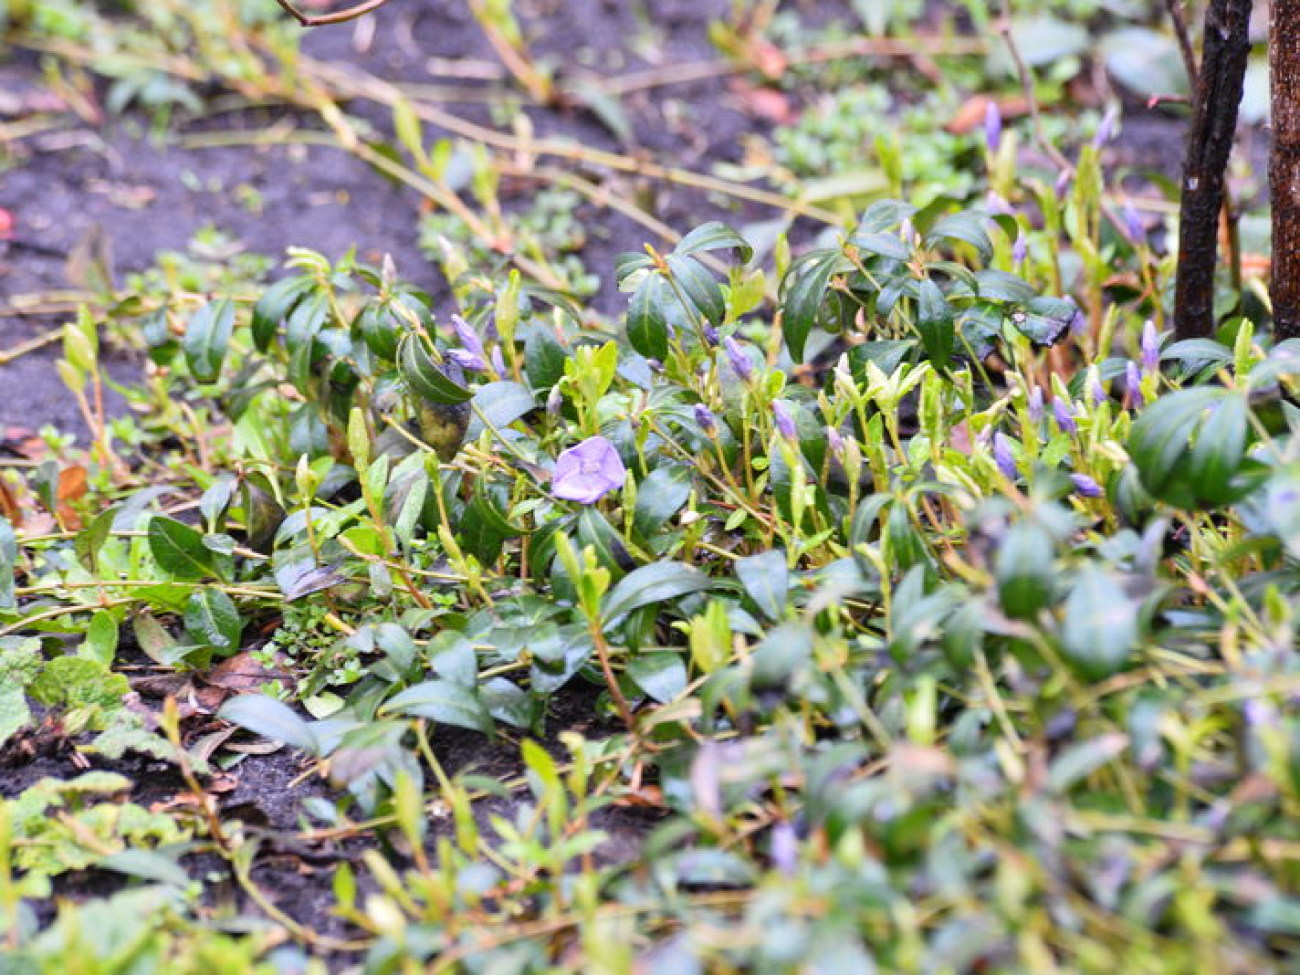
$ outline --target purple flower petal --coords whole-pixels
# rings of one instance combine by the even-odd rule
[[[486,362],[487,355],[483,343],[476,331],[459,315],[451,315],[451,321],[458,340],[465,351]]]
[[[1135,408],[1139,408],[1145,405],[1145,398],[1141,388],[1141,376],[1137,364],[1130,360],[1126,365],[1125,378],[1125,383],[1131,406]]]
[[[552,496],[585,504],[592,504],[612,491],[621,488],[626,478],[626,469],[614,446],[605,437],[597,436],[588,439],[562,452],[557,459],[552,479]]]
[[[1027,401],[1027,405],[1030,421],[1036,424],[1042,420],[1043,416],[1044,404],[1043,391],[1040,386],[1035,385],[1030,389]]]
[[[1148,319],[1145,323],[1142,331],[1140,344],[1142,365],[1143,372],[1147,375],[1155,375],[1159,372],[1160,362],[1160,338],[1155,324],[1153,320]]]
[[[745,348],[732,336],[727,336],[723,341],[724,348],[733,369],[743,382],[749,382],[753,377],[754,371],[753,364]]]
[[[716,435],[718,430],[717,426],[716,417],[708,407],[702,404],[696,404],[694,407],[694,417],[697,424],[706,435],[712,437]]]
[[[1010,480],[1015,481],[1018,477],[1018,472],[1013,453],[1010,439],[1004,433],[998,432],[993,439],[993,454],[995,462],[1001,473]]]
[[[1076,493],[1085,498],[1098,498],[1104,496],[1104,491],[1095,479],[1085,474],[1074,473],[1070,475]]]
[[[1001,111],[996,100],[990,99],[986,108],[984,122],[984,133],[987,150],[992,154],[996,154],[1000,147],[1002,138],[1003,122]]]
[[[1077,423],[1075,422],[1073,410],[1069,403],[1059,397],[1052,401],[1052,412],[1057,425],[1062,432],[1069,434],[1077,433]]]
[[[798,439],[798,431],[793,417],[786,403],[781,400],[775,400],[772,404],[773,415],[776,428],[779,434],[786,439],[793,441]]]

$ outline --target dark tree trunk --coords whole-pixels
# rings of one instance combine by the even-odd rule
[[[1234,139],[1250,46],[1248,32],[1252,0],[1210,0],[1206,13],[1203,52],[1193,100],[1193,115],[1183,174],[1174,328],[1179,339],[1209,336],[1214,332],[1214,287],[1217,258],[1217,238],[1225,188],[1225,172]]]
[[[1271,289],[1275,320],[1275,333],[1278,340],[1300,337],[1300,0],[1272,0],[1270,33],[1271,99],[1273,142],[1270,165],[1273,240]]]

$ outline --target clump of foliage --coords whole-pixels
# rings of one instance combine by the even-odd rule
[[[0,929],[16,965],[53,968],[93,956],[105,971],[281,970],[354,963],[366,970],[572,970],[1271,971],[1300,949],[1296,599],[1300,589],[1300,471],[1295,460],[1300,349],[1233,318],[1215,339],[1172,343],[1162,326],[1171,264],[1115,212],[1096,143],[1082,146],[1064,179],[1014,175],[1014,151],[986,134],[983,153],[997,212],[970,204],[970,184],[869,203],[812,246],[759,257],[747,231],[709,221],[668,246],[624,255],[612,271],[628,310],[608,324],[568,293],[522,274],[440,216],[428,220],[449,295],[442,305],[383,266],[296,249],[270,284],[257,260],[222,269],[172,256],[105,313],[116,337],[148,351],[152,375],[133,401],[156,411],[152,424],[101,425],[79,475],[58,459],[2,483],[19,518],[0,521],[0,753],[7,763],[54,725],[76,755],[144,756],[176,780],[174,808],[112,802],[129,782],[106,772],[37,783],[0,802]],[[295,830],[222,805],[221,771],[270,741],[291,748],[330,790],[305,801]],[[287,850],[331,871],[328,917],[296,919],[277,907],[269,875]],[[33,908],[62,872],[92,868],[129,878],[133,888],[64,912],[42,931]],[[86,410],[103,380],[97,323],[89,308],[65,327],[62,375]],[[543,271],[574,233],[556,194],[519,233]],[[448,742],[500,743],[517,761],[509,775],[450,769]],[[454,169],[446,143],[425,156],[418,124],[398,111],[399,140],[428,174]],[[507,225],[488,160],[472,172],[487,238]],[[176,681],[160,711],[128,698],[141,670]],[[201,877],[233,880],[246,911],[232,919]],[[801,133],[833,158],[842,150],[811,120]],[[633,850],[617,842],[629,818],[639,826]]]

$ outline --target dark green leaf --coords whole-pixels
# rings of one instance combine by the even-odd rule
[[[641,607],[674,599],[683,595],[708,589],[712,586],[712,580],[693,566],[678,562],[660,562],[636,569],[619,582],[604,598],[603,617],[608,626]]]
[[[917,319],[916,325],[927,356],[934,366],[941,369],[947,365],[951,357],[955,342],[954,313],[946,298],[935,282],[928,277],[921,280],[918,286]]]
[[[1021,522],[1011,527],[998,548],[996,560],[996,573],[1000,601],[1007,616],[1018,619],[1032,620],[1049,602],[1053,594],[1055,549],[1052,537],[1042,526],[1033,523]]]
[[[396,713],[424,718],[435,722],[492,734],[495,726],[490,714],[473,690],[448,680],[436,679],[418,684],[400,693],[388,701],[380,711],[387,713]]]
[[[711,323],[716,326],[721,324],[726,314],[725,300],[720,286],[710,273],[694,258],[671,254],[664,258],[670,274],[692,305]]]
[[[150,520],[147,534],[150,551],[160,567],[173,578],[179,580],[198,580],[219,575],[215,553],[205,546],[200,532],[180,522],[161,516],[156,516]]]
[[[685,690],[688,682],[687,667],[679,654],[665,651],[639,653],[629,661],[627,671],[634,683],[651,698],[660,703],[669,703]]]
[[[416,334],[410,334],[402,341],[399,353],[399,371],[402,378],[416,395],[434,404],[452,405],[469,401],[474,393],[452,375],[440,356],[436,359]]]
[[[227,298],[202,305],[190,318],[184,335],[183,346],[188,366],[195,379],[203,383],[212,383],[218,379],[233,331],[235,312],[233,302]]]
[[[739,251],[743,263],[747,263],[753,258],[753,249],[737,231],[718,221],[711,221],[704,224],[687,234],[678,244],[674,250],[675,254],[685,256],[705,252],[731,248]]]
[[[784,612],[789,584],[789,573],[786,554],[781,550],[772,550],[752,556],[741,558],[735,562],[736,573],[748,593],[763,614],[770,620],[780,619]]]
[[[1066,601],[1062,638],[1064,657],[1084,677],[1093,681],[1100,681],[1116,673],[1127,663],[1138,637],[1137,607],[1114,576],[1097,566],[1087,565],[1079,572],[1074,587]]]
[[[821,309],[825,301],[830,280],[840,266],[843,257],[838,250],[829,249],[812,252],[792,264],[782,282],[782,325],[784,337],[792,358],[796,363],[802,361],[807,338],[816,324]]]
[[[219,655],[226,656],[234,654],[239,648],[242,624],[238,611],[230,598],[224,591],[211,587],[205,587],[194,591],[187,601],[183,617],[187,634],[194,644],[209,647]]]
[[[669,346],[669,327],[664,307],[673,297],[671,285],[658,273],[651,273],[641,283],[632,296],[626,325],[629,342],[635,350],[648,357],[660,360],[666,359]]]

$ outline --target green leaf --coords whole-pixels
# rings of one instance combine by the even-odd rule
[[[226,656],[234,654],[239,648],[242,631],[242,623],[238,611],[230,597],[222,590],[212,587],[204,587],[193,592],[186,603],[183,618],[187,634],[195,644],[210,647],[219,655]]]
[[[112,871],[143,880],[170,885],[179,888],[189,887],[191,879],[187,872],[174,858],[156,850],[134,848],[120,851],[103,857],[96,865],[99,869]]]
[[[435,679],[418,684],[401,692],[388,701],[380,711],[386,713],[396,713],[420,717],[440,723],[491,734],[494,730],[494,723],[490,714],[473,690],[449,680]]]
[[[951,357],[955,343],[954,311],[936,283],[928,277],[918,282],[917,329],[927,356],[938,369],[947,365]]]
[[[670,652],[646,652],[635,655],[628,663],[627,672],[635,684],[651,698],[660,703],[669,703],[684,691],[688,682],[687,668],[679,654]]]
[[[765,690],[789,689],[792,679],[811,661],[813,650],[813,633],[805,623],[783,623],[772,629],[752,653],[751,685],[756,689]]]
[[[897,261],[905,261],[910,260],[912,253],[911,249],[897,234],[885,233],[855,233],[850,241],[859,251]]]
[[[311,278],[304,276],[296,276],[283,279],[271,285],[255,303],[252,318],[252,331],[254,342],[258,350],[264,353],[268,351],[278,331],[280,324],[312,285]]]
[[[280,742],[312,754],[318,754],[320,750],[316,737],[311,726],[287,705],[263,694],[245,694],[231,698],[218,711],[218,717],[269,739]]]
[[[1118,672],[1127,663],[1138,637],[1137,607],[1114,576],[1099,567],[1090,565],[1083,568],[1065,605],[1062,641],[1065,659],[1084,677],[1093,681],[1100,681]]]
[[[634,528],[641,536],[648,536],[656,532],[684,506],[690,496],[692,488],[692,472],[684,467],[660,466],[637,485],[636,509],[634,516]]]
[[[753,249],[739,233],[730,227],[718,221],[710,221],[698,227],[683,237],[674,250],[674,254],[685,256],[705,252],[731,248],[739,251],[743,263],[748,263],[753,258]]]
[[[402,341],[399,352],[399,373],[410,389],[418,396],[434,404],[451,405],[466,402],[472,398],[473,392],[450,375],[440,356],[436,359],[416,334],[409,334]]]
[[[547,391],[557,383],[564,375],[564,365],[569,356],[569,352],[554,335],[551,329],[542,323],[536,323],[529,333],[525,346],[525,370],[530,385],[537,391]]]
[[[478,389],[472,401],[478,412],[471,417],[466,438],[473,442],[485,428],[483,420],[478,416],[480,412],[497,430],[503,430],[538,407],[534,394],[526,387],[513,381],[499,381],[486,384]]]
[[[215,554],[204,545],[202,534],[189,526],[170,518],[155,516],[150,520],[147,535],[150,550],[159,567],[174,579],[185,581],[194,581],[219,575]]]
[[[714,326],[721,325],[726,313],[726,304],[721,288],[712,275],[695,258],[671,254],[665,260],[669,273],[693,306]]]
[[[934,247],[943,241],[967,243],[977,251],[982,261],[988,261],[992,255],[992,244],[985,227],[986,215],[968,211],[964,211],[944,216],[937,221],[925,237],[926,247]]]
[[[646,357],[661,360],[666,358],[669,347],[669,327],[665,310],[666,303],[673,298],[672,286],[658,273],[651,273],[641,283],[632,296],[626,324],[628,339],[633,348]]]
[[[782,327],[786,344],[794,361],[801,362],[808,336],[817,322],[820,311],[825,301],[830,280],[840,267],[842,256],[837,249],[812,251],[791,265],[781,283],[782,305]]]
[[[82,655],[95,660],[107,669],[112,667],[119,640],[119,625],[110,612],[101,609],[94,613],[87,628],[85,640],[79,651]]]
[[[24,689],[20,686],[0,686],[0,746],[3,746],[8,739],[27,726],[31,719],[31,712]]]
[[[233,331],[235,314],[233,302],[228,298],[204,304],[190,318],[185,331],[183,347],[189,369],[198,382],[211,383],[218,379]]]
[[[763,614],[773,621],[783,616],[789,585],[789,573],[786,554],[781,550],[772,550],[752,556],[741,558],[735,562],[736,573],[748,593]]]
[[[630,573],[609,591],[604,600],[603,617],[606,625],[611,625],[641,607],[674,599],[687,594],[710,588],[713,584],[711,579],[693,566],[678,562],[660,562],[639,568]]]
[[[1048,785],[1051,790],[1058,793],[1065,793],[1082,780],[1115,759],[1128,747],[1127,735],[1113,733],[1069,745],[1052,761],[1048,776]]]
[[[997,551],[996,570],[999,597],[1004,612],[1011,618],[1029,620],[1035,619],[1040,611],[1047,606],[1053,594],[1055,549],[1052,537],[1042,526],[1022,521],[1010,528]]]

